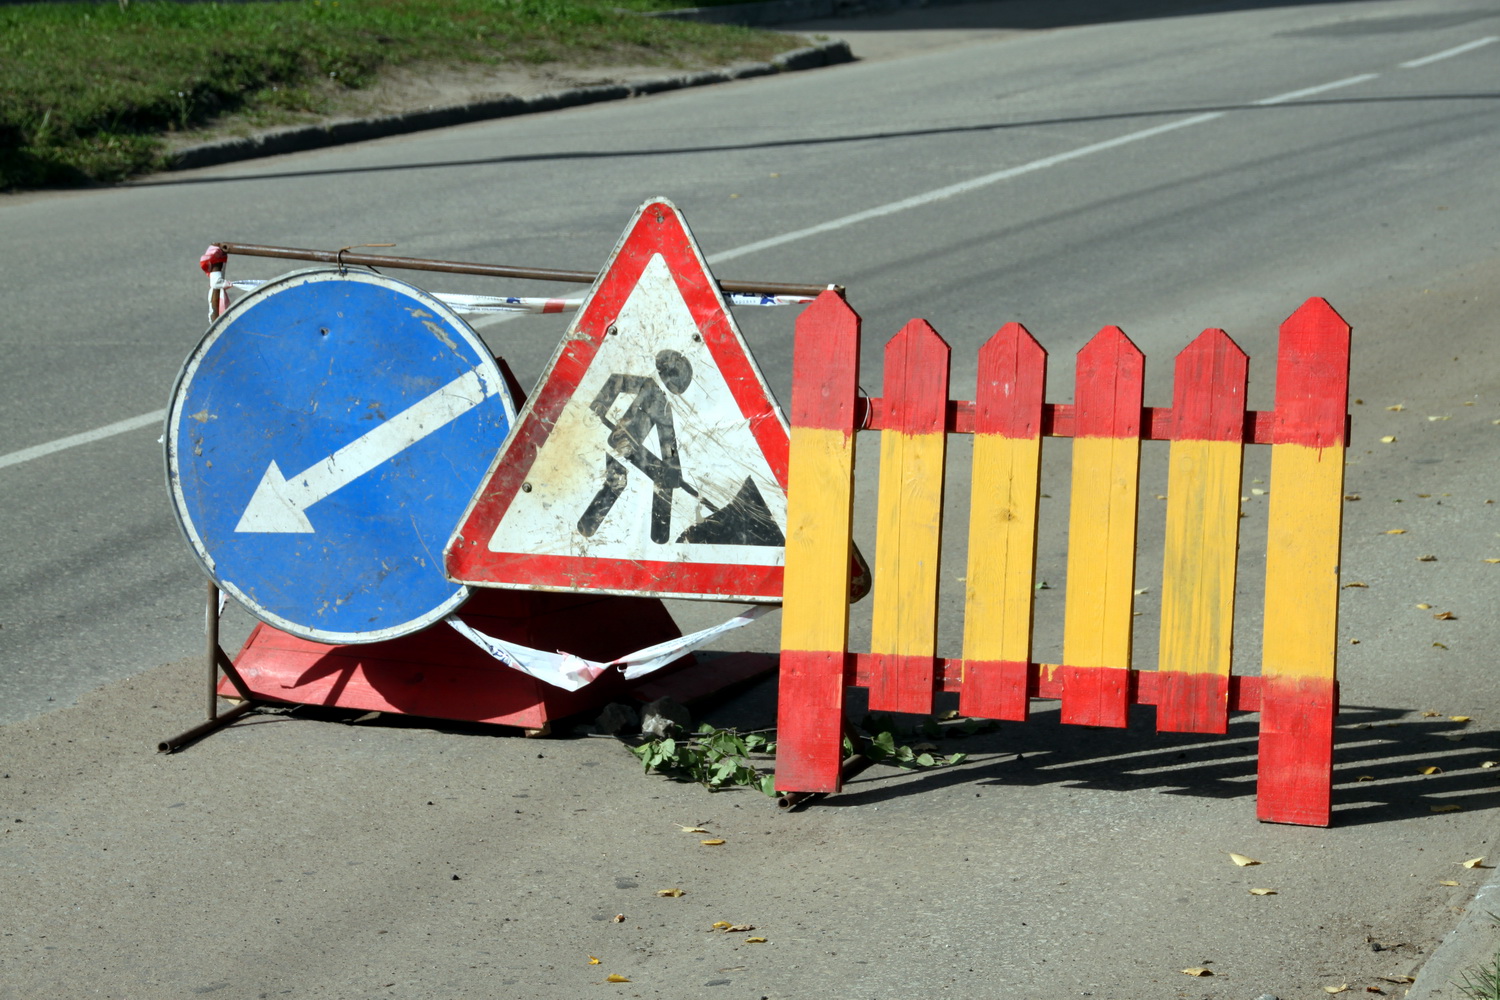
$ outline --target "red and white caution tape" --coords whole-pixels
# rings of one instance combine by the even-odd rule
[[[583,297],[569,299],[511,296],[493,296],[435,292],[435,297],[460,314],[529,313],[536,314],[550,314],[576,311],[585,301]],[[265,279],[226,280],[223,269],[228,257],[224,250],[211,245],[200,259],[200,265],[210,278],[210,321],[229,307],[231,290],[252,291],[267,283]],[[776,295],[753,293],[728,293],[725,301],[732,306],[776,306],[808,304],[814,300],[812,296]]]
[[[456,615],[451,615],[445,619],[452,627],[503,664],[553,686],[576,692],[612,668],[619,668],[629,681],[659,670],[727,632],[747,625],[780,605],[758,605],[725,622],[686,636],[656,644],[607,662],[593,661],[565,652],[546,652],[496,638],[475,630]]]

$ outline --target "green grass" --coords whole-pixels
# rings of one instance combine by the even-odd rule
[[[117,2],[40,3],[0,6],[0,190],[114,181],[161,166],[162,134],[200,127],[223,115],[324,111],[331,92],[368,86],[386,68],[437,64],[560,65],[601,68],[613,65],[710,66],[748,59],[763,60],[792,46],[785,35],[622,14],[609,0],[280,0],[228,4],[124,0]]]

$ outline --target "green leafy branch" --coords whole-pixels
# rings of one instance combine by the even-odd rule
[[[775,757],[777,747],[768,730],[745,732],[703,724],[693,733],[648,740],[628,749],[642,762],[644,773],[656,772],[676,780],[697,782],[712,791],[734,786],[750,786],[769,796],[775,796],[775,774],[763,770]],[[992,729],[995,723],[969,719],[956,720],[956,713],[948,713],[953,723],[945,726],[937,717],[927,719],[916,729],[902,730],[890,716],[869,716],[844,739],[845,758],[861,756],[873,763],[912,769],[951,766],[965,762],[967,753],[938,754],[936,745],[924,742],[909,744],[903,741],[906,736],[918,734],[934,738],[970,735]]]
[[[713,792],[728,786],[752,786],[774,797],[774,774],[762,772],[756,765],[774,757],[775,745],[763,732],[741,733],[732,729],[720,729],[704,722],[693,735],[649,740],[630,750],[641,760],[646,774],[653,770],[678,780],[697,781]]]

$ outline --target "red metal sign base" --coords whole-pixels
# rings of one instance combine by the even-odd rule
[[[260,623],[233,661],[252,694],[265,700],[504,725],[542,732],[556,719],[596,710],[613,701],[631,698],[633,686],[614,670],[575,693],[562,690],[498,663],[451,628],[440,624],[419,633],[377,643],[332,646],[302,639]],[[475,629],[498,638],[545,650],[563,649],[589,659],[606,660],[681,635],[664,606],[656,599],[502,590],[475,591],[459,615]],[[664,672],[675,672],[695,662],[689,655]],[[227,680],[221,682],[220,695],[238,696]],[[660,687],[665,679],[655,675],[641,681]]]

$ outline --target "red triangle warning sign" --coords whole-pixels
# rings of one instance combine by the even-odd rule
[[[789,430],[727,309],[689,230],[671,202],[655,198],[637,213],[553,357],[445,552],[446,570],[455,581],[481,586],[765,602],[781,600]]]

